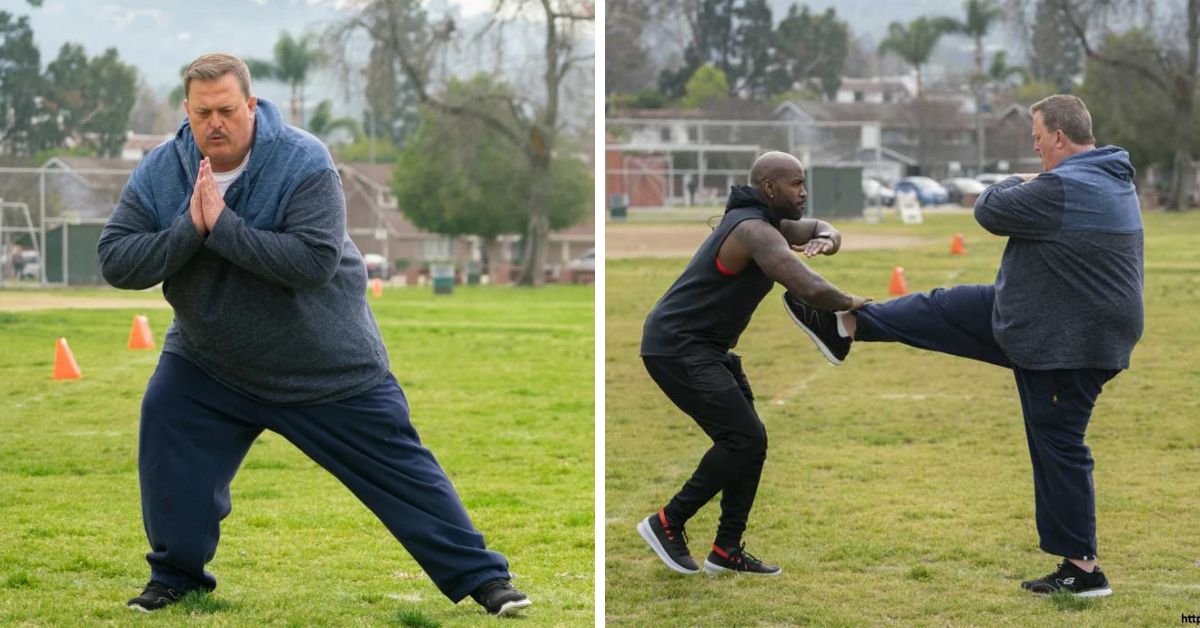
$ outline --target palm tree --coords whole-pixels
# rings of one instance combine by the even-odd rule
[[[313,35],[307,34],[295,39],[286,31],[283,31],[273,50],[274,61],[250,59],[245,60],[252,75],[268,80],[274,80],[289,84],[292,90],[290,106],[292,125],[302,126],[302,114],[304,107],[304,85],[311,70],[324,63],[325,57]]]
[[[917,90],[916,113],[918,125],[918,162],[923,167],[926,161],[926,123],[927,112],[923,97],[923,86],[921,74],[921,68],[928,60],[942,35],[954,31],[955,23],[951,18],[922,16],[905,25],[898,22],[889,24],[887,37],[879,44],[878,53],[882,55],[890,52],[899,56],[915,68],[917,75]]]
[[[917,73],[917,98],[921,98],[923,91],[921,73],[921,68],[928,60],[942,35],[954,30],[956,22],[950,18],[922,16],[905,25],[895,21],[889,24],[887,37],[879,44],[878,53],[882,55],[890,52],[895,54],[914,67]]]
[[[347,117],[334,118],[332,114],[332,101],[323,99],[318,105],[308,122],[309,131],[314,135],[324,140],[328,138],[332,133],[339,129],[344,129],[350,133],[355,142],[363,136],[359,126],[354,119]]]
[[[1021,79],[1022,84],[1032,80],[1031,74],[1027,68],[1023,66],[1011,66],[1007,64],[1007,53],[1003,50],[995,52],[991,63],[987,72],[987,77],[989,85],[998,86],[1004,86],[1011,77],[1015,76]]]
[[[971,84],[975,97],[975,117],[978,163],[978,168],[982,172],[985,164],[984,133],[982,118],[983,92],[987,78],[984,67],[984,56],[983,39],[996,19],[1002,15],[1001,8],[992,0],[967,0],[964,5],[966,16],[965,21],[955,22],[954,31],[973,39],[975,46],[974,55],[975,73],[971,80]]]

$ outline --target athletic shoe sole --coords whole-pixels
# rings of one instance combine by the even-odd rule
[[[762,572],[740,571],[727,568],[717,565],[706,559],[704,563],[703,568],[706,574],[714,576],[721,575],[727,573],[754,576],[761,576],[772,577],[782,575],[783,571],[781,568],[776,571],[766,573]]]
[[[496,614],[498,617],[506,617],[513,616],[519,613],[519,611],[532,605],[532,601],[527,598],[522,600],[517,600],[504,603]]]
[[[1071,596],[1078,598],[1091,598],[1106,597],[1113,594],[1112,588],[1107,587],[1099,589],[1093,589],[1076,592],[1071,592]],[[1053,594],[1038,592],[1033,592],[1033,595],[1040,597],[1049,597]]]
[[[134,611],[148,614],[153,612],[152,610],[145,608],[140,605],[136,604],[130,604],[126,607]]]
[[[810,339],[822,354],[834,365],[840,365],[844,362],[838,359],[809,327],[802,322],[796,317],[788,303],[788,298],[785,292],[783,299],[785,310],[790,318]]]
[[[651,529],[647,520],[643,519],[637,526],[637,530],[639,534],[666,566],[676,572],[687,575],[694,575],[700,572],[699,568],[695,570],[690,570],[685,567],[674,562]]]

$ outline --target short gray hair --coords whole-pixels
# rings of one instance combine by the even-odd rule
[[[1059,94],[1047,97],[1033,104],[1029,110],[1031,115],[1040,112],[1046,129],[1052,132],[1060,130],[1074,143],[1084,145],[1096,143],[1092,131],[1092,121],[1090,113],[1081,99],[1072,95],[1063,95]]]
[[[211,53],[200,56],[188,65],[183,74],[183,82],[185,99],[189,94],[190,84],[193,79],[206,80],[216,80],[228,74],[233,74],[237,80],[244,96],[248,99],[251,95],[251,87],[250,72],[246,63],[236,56],[223,53]]]

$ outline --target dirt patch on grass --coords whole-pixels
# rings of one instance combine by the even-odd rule
[[[705,225],[619,226],[609,225],[606,230],[605,255],[609,259],[645,257],[664,258],[686,258],[692,256],[702,241],[711,233],[711,229]],[[843,251],[882,249],[897,249],[927,244],[928,239],[915,236],[855,233],[851,231],[843,231]]]
[[[70,295],[57,295],[49,293],[18,290],[0,291],[0,310],[9,312],[54,309],[149,309],[170,308],[169,304],[161,298],[155,299],[109,297],[101,297]]]

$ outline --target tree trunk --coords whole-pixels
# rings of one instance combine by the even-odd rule
[[[298,119],[299,99],[299,95],[298,93],[299,85],[293,81],[291,92],[290,109],[292,125],[295,126],[300,126]]]
[[[1167,207],[1168,211],[1180,211],[1190,206],[1195,185],[1191,152],[1193,147],[1193,117],[1197,71],[1200,64],[1200,0],[1187,0],[1187,29],[1188,49],[1187,66],[1175,79],[1175,150],[1172,181],[1170,197]]]
[[[518,280],[518,285],[536,287],[544,284],[544,270],[549,231],[546,187],[550,181],[550,161],[548,155],[538,155],[532,160],[533,187],[530,199],[530,217],[526,234],[523,267]]]
[[[1194,189],[1193,161],[1191,156],[1194,98],[1192,94],[1194,82],[1189,80],[1180,80],[1184,85],[1178,89],[1175,101],[1175,146],[1171,182],[1168,201],[1166,207],[1167,211],[1180,211],[1190,206]]]
[[[975,54],[976,76],[974,81],[975,103],[975,118],[977,150],[977,168],[979,173],[984,172],[986,163],[985,142],[985,135],[982,109],[984,101],[984,89],[986,78],[983,68],[983,47],[982,36],[975,36]]]

